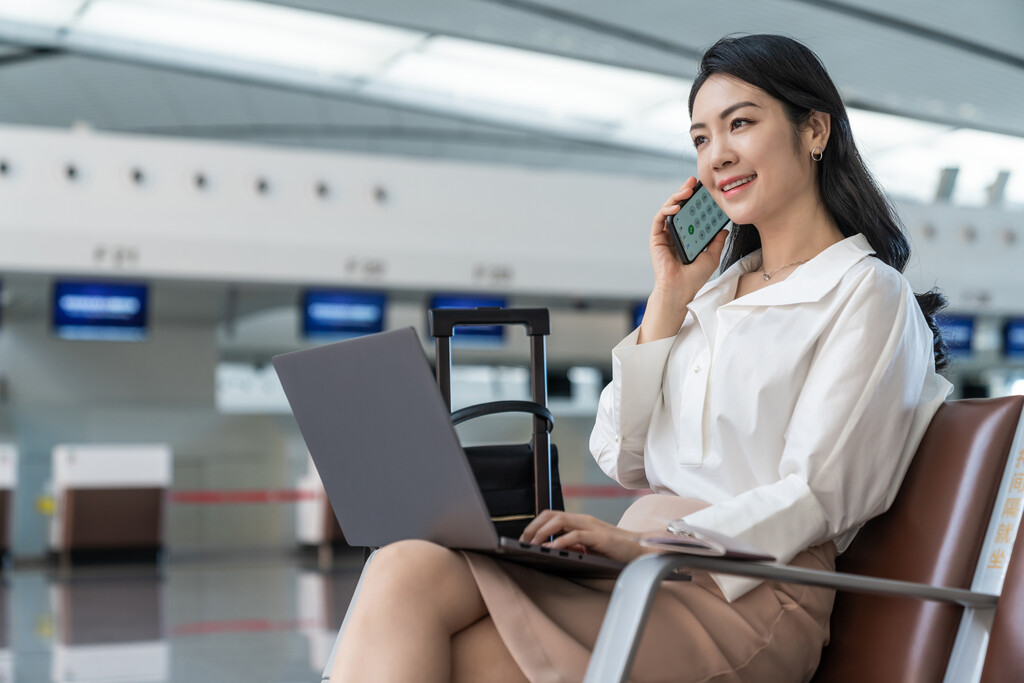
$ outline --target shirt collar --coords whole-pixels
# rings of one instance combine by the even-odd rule
[[[714,308],[722,305],[739,306],[759,306],[789,304],[817,301],[834,288],[842,278],[856,263],[875,253],[865,237],[859,233],[830,246],[792,272],[786,279],[776,284],[768,286],[734,300],[739,276],[759,268],[761,264],[761,250],[754,252],[742,258],[718,277],[708,282],[698,293],[691,303],[691,307],[703,308],[709,305]]]

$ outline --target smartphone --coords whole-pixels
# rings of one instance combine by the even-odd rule
[[[684,264],[689,264],[702,252],[720,231],[726,227],[730,220],[714,201],[706,188],[698,181],[690,198],[681,202],[679,211],[666,219],[671,234],[678,253]]]

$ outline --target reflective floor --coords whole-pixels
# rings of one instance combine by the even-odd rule
[[[52,568],[8,569],[0,594],[0,682],[86,681],[219,682],[251,681],[317,683],[357,580],[362,561],[361,550],[336,553],[331,569],[321,571],[313,557],[287,556],[169,561],[159,570],[150,565],[75,566],[66,574]]]

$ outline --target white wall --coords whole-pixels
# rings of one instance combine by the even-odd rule
[[[223,281],[359,284],[418,290],[444,288],[587,297],[643,298],[651,283],[646,246],[649,217],[692,168],[664,181],[600,174],[335,153],[42,128],[0,127],[0,158],[10,169],[0,180],[0,271],[102,273]],[[940,284],[956,308],[1024,312],[1024,271],[1016,266],[1024,247],[1024,213],[990,209],[901,204],[918,254],[907,274],[918,289]],[[207,189],[197,190],[191,181],[198,171],[208,179]],[[76,166],[78,178],[69,183],[64,170],[69,163]],[[329,188],[326,199],[314,194],[319,181]],[[262,177],[270,188],[264,196],[254,189]],[[136,167],[145,175],[140,185],[130,179]]]
[[[1024,211],[1009,212],[996,207],[957,207],[941,205],[922,206],[903,203],[900,207],[907,226],[914,254],[905,273],[918,292],[938,285],[950,300],[950,308],[966,312],[1012,314],[1024,314]]]
[[[391,287],[485,289],[590,295],[637,295],[647,288],[646,237],[649,217],[675,181],[660,183],[599,175],[276,149],[131,136],[7,127],[0,129],[0,151],[11,170],[0,179],[0,240],[0,270],[51,272],[117,272],[193,279],[384,284]],[[209,178],[209,188],[198,192],[190,180],[197,171]],[[331,188],[327,199],[316,198],[313,187],[321,180]],[[135,166],[145,171],[145,182],[135,187],[129,176]],[[78,179],[69,183],[63,171],[70,162],[78,169]],[[259,196],[254,186],[260,177],[267,179],[268,193]],[[384,201],[377,200],[378,188],[387,194]]]

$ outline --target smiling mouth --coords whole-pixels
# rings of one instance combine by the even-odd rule
[[[742,179],[733,182],[726,185],[722,187],[722,192],[728,191],[746,184],[754,180],[757,176],[756,174],[752,174],[752,175]]]

